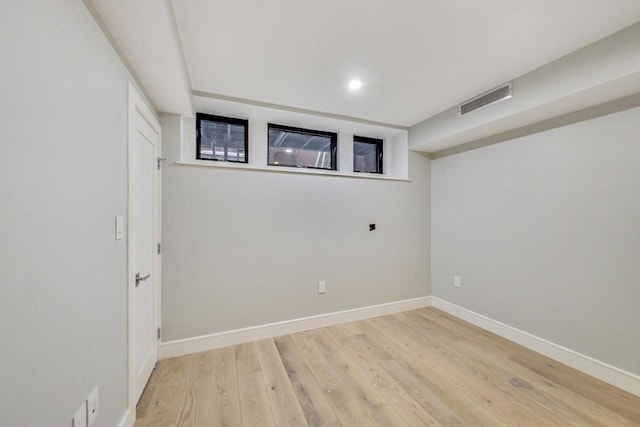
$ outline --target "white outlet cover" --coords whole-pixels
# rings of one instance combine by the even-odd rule
[[[98,415],[99,402],[98,397],[98,388],[96,387],[90,394],[87,400],[87,426],[91,427],[95,421]]]
[[[87,402],[85,401],[75,414],[72,419],[72,427],[87,427]]]
[[[461,277],[459,276],[454,276],[453,279],[453,285],[456,287],[461,287]]]
[[[326,293],[326,281],[319,281],[318,284],[318,292],[319,294],[323,294]]]

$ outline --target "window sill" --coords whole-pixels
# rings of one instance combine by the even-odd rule
[[[239,169],[251,171],[262,172],[316,175],[350,178],[381,180],[392,181],[411,182],[411,179],[393,177],[379,174],[355,173],[346,173],[337,171],[321,170],[305,168],[297,168],[280,166],[264,167],[260,167],[247,164],[224,162],[209,161],[203,160],[194,160],[190,161],[179,161],[174,164],[179,166],[212,168],[233,169]]]

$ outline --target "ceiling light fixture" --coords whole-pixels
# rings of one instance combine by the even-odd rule
[[[350,81],[348,85],[350,90],[357,90],[361,88],[362,87],[362,83],[360,80],[354,79]]]

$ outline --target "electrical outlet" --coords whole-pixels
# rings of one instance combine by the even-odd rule
[[[319,294],[323,294],[326,293],[326,281],[319,281],[318,284],[318,292]]]
[[[453,286],[456,287],[460,287],[462,286],[461,281],[461,277],[459,276],[453,276]]]
[[[72,427],[86,427],[88,426],[87,421],[87,402],[85,401],[75,414],[72,419]]]
[[[87,425],[90,427],[93,425],[97,417],[99,404],[98,399],[98,386],[89,394],[87,401]]]

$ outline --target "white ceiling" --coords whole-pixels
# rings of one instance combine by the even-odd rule
[[[640,20],[640,1],[602,0],[573,0],[541,1],[535,0],[489,1],[469,0],[447,1],[328,1],[278,1],[274,0],[219,1],[173,0],[172,3],[192,90],[406,126],[410,126],[491,88],[528,72]],[[360,78],[365,85],[356,94],[346,89],[350,78]]]
[[[274,104],[293,109],[301,109],[398,126],[410,126],[450,108],[461,102],[603,38],[640,20],[640,0],[328,0],[84,0],[139,80],[157,110],[192,117],[194,92],[250,101],[259,105]],[[359,92],[349,92],[347,85],[350,78],[360,78],[365,85]]]

